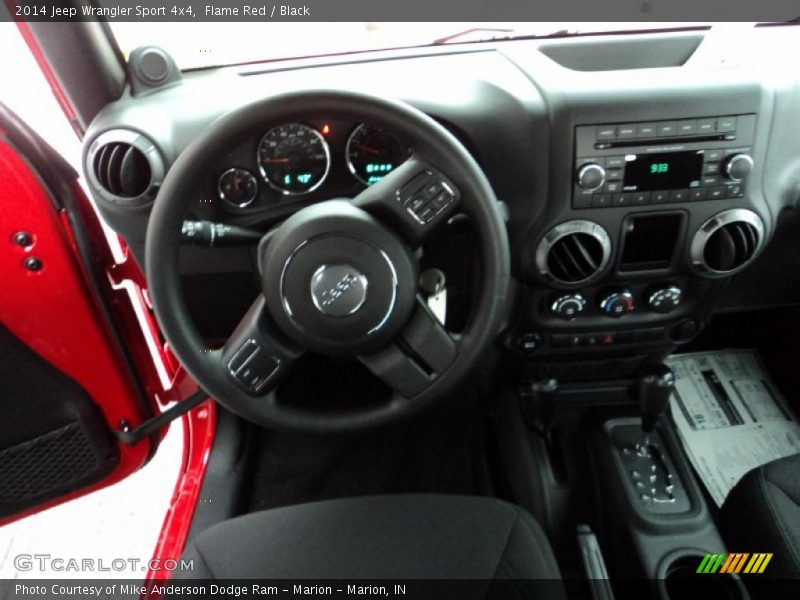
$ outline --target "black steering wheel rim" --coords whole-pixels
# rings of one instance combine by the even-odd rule
[[[259,100],[222,116],[207,128],[181,153],[168,172],[154,205],[148,225],[145,256],[147,280],[156,315],[166,339],[183,366],[208,393],[224,406],[248,420],[269,428],[294,431],[328,433],[353,432],[379,426],[411,416],[432,405],[466,377],[495,338],[507,318],[510,275],[508,239],[502,214],[489,182],[474,159],[449,131],[422,112],[404,103],[348,91],[314,90],[283,94]],[[254,397],[237,388],[220,366],[220,351],[209,352],[189,315],[180,284],[179,255],[181,225],[193,200],[191,192],[213,166],[217,148],[231,148],[243,138],[279,123],[305,119],[308,114],[334,114],[357,121],[381,123],[409,142],[417,158],[433,165],[455,184],[461,195],[461,210],[471,217],[479,244],[480,290],[467,325],[459,336],[458,355],[453,364],[422,392],[410,398],[395,396],[387,403],[335,414],[315,412],[277,402],[274,394]]]

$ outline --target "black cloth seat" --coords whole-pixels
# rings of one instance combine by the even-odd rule
[[[730,552],[771,552],[774,556],[763,574],[775,578],[800,578],[800,454],[771,462],[749,472],[740,480],[727,497],[722,509],[722,528],[725,541]]]
[[[243,578],[288,579],[482,579],[484,584],[480,597],[489,593],[493,580],[539,580],[539,598],[564,597],[559,571],[550,546],[539,525],[529,513],[509,503],[489,498],[424,494],[411,494],[340,499],[269,510],[232,519],[209,528],[188,544],[183,558],[194,560],[194,571],[175,574],[177,578],[236,579]],[[475,582],[471,592],[478,592],[482,582]]]

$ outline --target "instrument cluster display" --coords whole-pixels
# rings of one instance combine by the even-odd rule
[[[279,125],[267,130],[258,140],[254,164],[227,164],[218,177],[216,184],[217,195],[229,208],[242,209],[258,205],[259,196],[269,197],[271,203],[282,198],[304,196],[316,191],[320,194],[330,192],[331,196],[355,195],[362,189],[379,181],[410,157],[411,149],[391,132],[377,125],[361,123],[347,125],[342,123],[294,122]],[[236,160],[246,163],[237,156]]]

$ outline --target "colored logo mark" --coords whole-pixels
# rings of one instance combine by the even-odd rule
[[[760,574],[764,572],[774,553],[710,553],[705,555],[697,569],[696,573],[707,574],[712,574],[716,573],[725,574],[737,574],[741,573],[750,574]]]

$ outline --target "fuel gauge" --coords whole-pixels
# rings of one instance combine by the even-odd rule
[[[220,199],[237,208],[242,208],[251,204],[255,200],[258,189],[257,179],[248,171],[240,168],[231,168],[223,173],[219,178],[218,183],[218,191]]]

